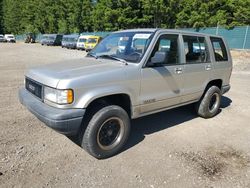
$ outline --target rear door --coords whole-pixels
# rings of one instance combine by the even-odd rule
[[[207,40],[205,37],[188,35],[183,35],[184,50],[185,60],[184,71],[183,75],[185,79],[184,80],[182,96],[182,102],[188,102],[195,101],[201,97],[207,84],[210,80],[211,72],[213,68],[211,62],[210,56],[209,53]]]

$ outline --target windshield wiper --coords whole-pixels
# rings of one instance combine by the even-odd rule
[[[99,58],[107,58],[119,61],[125,64],[126,65],[128,65],[126,61],[126,60],[119,58],[115,56],[109,55],[105,54],[107,55],[100,55],[96,57]]]

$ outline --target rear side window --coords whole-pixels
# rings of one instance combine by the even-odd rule
[[[208,61],[208,52],[205,38],[204,37],[190,36],[183,36],[184,44],[185,51],[186,63],[203,63]]]
[[[216,62],[217,61],[227,61],[228,59],[227,51],[224,43],[222,39],[220,38],[212,37],[209,39],[211,39],[211,43],[212,43],[215,57]]]

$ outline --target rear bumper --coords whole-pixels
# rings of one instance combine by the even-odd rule
[[[44,103],[28,92],[26,89],[23,88],[19,90],[19,101],[33,114],[41,121],[47,125],[49,127],[63,134],[68,135],[76,135],[80,128],[82,123],[83,117],[85,113],[85,109],[60,109],[52,107]]]
[[[229,85],[224,85],[226,86],[222,86],[222,94],[224,94],[228,92],[230,90],[231,86]]]

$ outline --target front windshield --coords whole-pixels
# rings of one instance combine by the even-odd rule
[[[76,38],[71,38],[70,41],[73,42],[77,42],[78,38],[79,37],[74,37]]]
[[[75,42],[79,39],[78,38],[70,37],[67,37],[63,38],[63,41],[68,42]]]
[[[67,42],[68,41],[68,37],[63,37],[63,40],[61,41]]]
[[[51,40],[55,40],[56,37],[54,36],[49,36],[48,39]]]
[[[81,38],[80,37],[79,42],[86,42],[88,40],[85,38]]]
[[[93,38],[89,38],[87,41],[87,43],[96,43],[97,41],[97,39]]]
[[[153,36],[153,32],[121,32],[119,33],[115,33],[108,36],[101,41],[90,53],[90,55],[92,55],[96,57],[106,56],[110,56],[122,59],[129,62],[138,63],[142,58],[147,48],[150,43]]]

